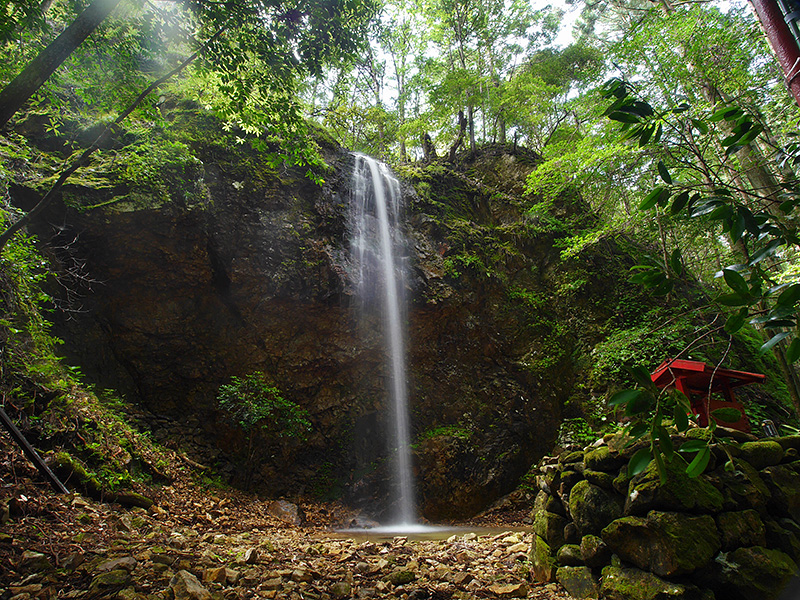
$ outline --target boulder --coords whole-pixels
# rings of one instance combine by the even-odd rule
[[[584,457],[585,469],[593,471],[599,471],[615,475],[627,461],[616,453],[612,453],[607,444],[587,451]]]
[[[530,557],[533,579],[545,583],[553,581],[555,572],[554,565],[554,561],[550,547],[544,539],[535,534],[533,540]]]
[[[764,524],[756,510],[749,509],[742,511],[720,513],[716,518],[716,521],[721,540],[722,548],[725,551],[740,547],[753,546],[766,546],[766,532]]]
[[[540,511],[534,516],[533,530],[536,534],[546,541],[552,548],[557,548],[561,546],[565,543],[564,534],[564,529],[568,522],[566,518],[558,514],[545,511]]]
[[[296,526],[301,525],[303,520],[301,512],[297,505],[284,500],[277,500],[269,503],[267,510],[269,514],[281,520],[282,521]]]
[[[782,519],[778,521],[767,519],[764,521],[766,532],[766,547],[780,550],[792,558],[800,565],[800,537],[797,532],[797,525],[794,521],[787,519]]]
[[[745,461],[734,460],[735,470],[731,472],[721,467],[710,474],[709,481],[714,482],[716,487],[722,490],[724,507],[728,510],[742,510],[751,508],[760,512],[765,508],[770,492],[754,467]]]
[[[169,583],[169,587],[175,600],[212,600],[212,595],[200,582],[193,574],[185,570],[179,570],[172,578]]]
[[[556,579],[564,588],[571,597],[577,599],[595,599],[599,598],[599,587],[596,579],[589,568],[584,566],[564,566],[557,569],[556,574]]]
[[[602,569],[601,588],[602,597],[606,600],[714,600],[714,594],[691,585],[674,583],[662,579],[651,573],[636,569],[611,566]]]
[[[761,471],[761,476],[770,494],[768,505],[776,517],[788,517],[800,522],[800,474],[793,467],[794,463],[785,465],[779,465],[767,467]]]
[[[740,450],[740,458],[752,465],[755,469],[760,470],[766,467],[777,465],[784,459],[784,450],[779,442],[771,440],[762,440],[760,441],[746,442],[741,445]]]
[[[565,512],[564,506],[558,498],[540,489],[534,501],[533,517],[535,517],[535,513],[539,511],[545,511],[564,516]]]
[[[589,470],[584,470],[584,478],[594,485],[608,490],[612,490],[615,477],[616,476],[609,473],[601,471]]]
[[[582,480],[572,490],[569,500],[569,512],[581,537],[590,534],[599,534],[604,527],[614,520],[622,516],[623,512],[623,504],[621,499],[616,495],[590,483],[586,480]]]
[[[723,495],[702,475],[693,479],[686,474],[686,464],[676,457],[673,461],[666,461],[666,481],[662,483],[655,462],[651,461],[645,470],[631,480],[625,505],[625,515],[642,515],[652,510],[687,512],[692,513],[719,513],[723,507]]]
[[[559,548],[556,555],[557,564],[564,566],[583,566],[583,560],[580,546],[575,544],[565,544]]]
[[[693,516],[680,513],[651,511],[646,518],[638,517],[626,517],[616,520],[605,528],[602,533],[603,540],[621,559],[662,577],[688,574],[708,564],[719,550],[721,544],[714,519],[709,515]]]
[[[760,600],[777,598],[787,585],[796,571],[797,567],[790,557],[780,551],[756,546],[747,548],[740,548],[727,553],[720,553],[708,567],[694,579],[715,590],[718,598],[729,600]]]
[[[593,535],[587,535],[582,538],[580,546],[581,550],[581,555],[585,565],[592,567],[600,567],[610,564],[612,553],[608,546],[599,536]]]

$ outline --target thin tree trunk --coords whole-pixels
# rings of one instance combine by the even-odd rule
[[[102,22],[117,6],[122,0],[94,0],[64,31],[43,50],[0,92],[0,128],[4,126],[10,119],[70,55]]]

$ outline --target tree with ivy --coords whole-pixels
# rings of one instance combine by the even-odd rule
[[[278,388],[268,383],[263,373],[257,371],[242,377],[233,376],[230,383],[220,386],[217,396],[217,406],[227,424],[240,430],[245,440],[239,452],[245,488],[252,484],[253,477],[260,464],[269,460],[274,452],[284,447],[287,442],[299,442],[304,440],[311,429],[308,412],[292,401],[285,399]]]

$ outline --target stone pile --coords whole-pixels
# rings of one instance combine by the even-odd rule
[[[662,483],[654,461],[641,473],[629,479],[627,475],[628,460],[644,443],[627,446],[621,435],[608,436],[585,449],[570,448],[556,457],[545,457],[537,466],[538,493],[532,515],[534,534],[530,555],[533,577],[542,582],[559,581],[574,598],[601,598],[612,600],[766,600],[777,597],[791,585],[800,559],[800,436],[745,441],[738,448],[728,445],[734,468],[724,468],[729,458],[720,444],[712,445],[712,460],[703,476],[690,478],[679,452],[666,466],[667,480]],[[685,436],[672,437],[676,450],[688,439],[705,434],[705,430],[692,430]]]

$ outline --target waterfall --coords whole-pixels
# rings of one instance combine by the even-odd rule
[[[393,434],[392,441],[394,482],[397,490],[398,525],[412,525],[416,520],[416,514],[411,460],[410,435],[405,359],[405,304],[404,297],[405,285],[404,250],[406,245],[399,222],[402,198],[399,183],[386,165],[364,155],[356,154],[352,186],[352,201],[350,207],[351,244],[352,260],[356,267],[355,277],[359,296],[365,304],[375,301],[381,306],[390,380],[389,392],[392,408]]]

